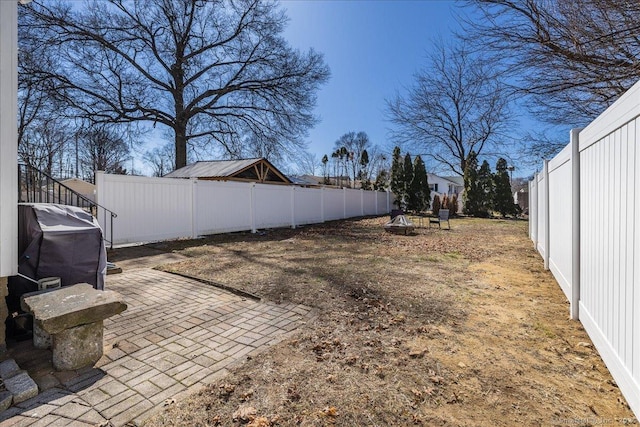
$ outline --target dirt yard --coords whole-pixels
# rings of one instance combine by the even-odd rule
[[[420,228],[412,235],[392,235],[382,230],[386,217],[336,222],[290,230],[270,230],[259,234],[237,233],[192,241],[157,244],[152,249],[177,252],[190,258],[161,268],[231,286],[276,302],[290,301],[316,307],[318,317],[276,346],[234,368],[229,376],[189,399],[172,404],[144,425],[151,426],[372,426],[617,425],[638,423],[579,322],[568,320],[568,302],[527,237],[527,221],[452,219],[452,231]]]

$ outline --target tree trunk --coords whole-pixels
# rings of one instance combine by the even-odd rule
[[[176,122],[174,129],[175,131],[175,169],[178,169],[187,165],[187,152],[186,147],[187,143],[186,132],[186,123],[180,122]]]

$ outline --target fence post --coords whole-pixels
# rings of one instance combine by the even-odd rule
[[[104,171],[95,170],[94,174],[95,192],[95,202],[99,205],[105,206],[104,198],[105,184]],[[98,223],[102,222],[101,226],[104,234],[104,236],[112,236],[112,231],[110,226],[111,222],[107,222],[106,217],[106,211],[105,211],[101,222],[99,212],[100,208],[96,207],[96,219]],[[111,243],[113,246],[113,237]]]
[[[343,193],[343,219],[346,219],[347,217],[347,192],[346,187],[342,187]]]
[[[250,221],[251,233],[255,233],[257,232],[256,228],[255,213],[255,183],[251,182],[250,193]]]
[[[389,213],[391,211],[390,206],[390,191],[388,190],[386,190],[386,206],[387,212],[385,213]]]
[[[364,191],[361,187],[360,191],[361,211],[361,216],[364,216]]]
[[[529,221],[528,222],[529,236],[533,241],[533,229],[532,225],[531,214],[532,208],[533,206],[531,202],[532,200],[532,181],[528,181],[528,207],[529,211],[528,216]],[[535,176],[534,174],[534,178],[535,180]]]
[[[198,231],[197,200],[197,190],[198,178],[191,178],[191,210],[192,232],[192,239],[196,239],[199,235]]]
[[[325,221],[324,199],[325,195],[325,187],[321,187],[320,190],[321,215],[321,222],[324,223]]]
[[[543,214],[545,219],[544,221],[545,227],[544,233],[545,237],[544,260],[544,269],[549,270],[550,235],[550,231],[549,222],[550,218],[549,193],[549,160],[544,160],[543,172],[544,186],[544,210]]]
[[[570,133],[572,174],[572,281],[571,285],[570,318],[573,320],[579,320],[580,284],[580,213],[580,161],[579,138],[579,133],[581,129],[572,129]]]
[[[291,228],[294,229],[296,228],[295,217],[295,186],[291,186]]]
[[[377,217],[379,209],[378,206],[378,201],[379,191],[377,190],[375,190],[375,214]]]

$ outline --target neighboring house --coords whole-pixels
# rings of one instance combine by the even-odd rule
[[[528,214],[529,204],[529,192],[527,191],[523,188],[518,191],[514,192],[514,203],[518,205],[519,205],[522,210],[523,213]]]
[[[94,202],[95,202],[95,185],[86,181],[82,180],[78,178],[68,178],[70,179],[61,180],[60,182],[67,187],[85,197]]]
[[[267,160],[263,158],[254,158],[252,159],[231,160],[199,161],[185,166],[165,175],[164,177],[175,178],[197,178],[203,180],[232,181],[237,181],[276,184],[292,184],[291,180],[281,172]]]
[[[291,179],[295,184],[309,186],[323,186],[346,187],[351,188],[351,179],[346,176],[333,176],[327,177],[328,183],[325,184],[325,177],[320,176],[308,175],[302,175]],[[355,188],[360,188],[360,181],[356,181],[356,185]]]
[[[442,198],[445,194],[449,197],[456,195],[460,212],[462,209],[462,202],[464,190],[464,181],[462,177],[458,176],[452,176],[442,177],[428,172],[428,181],[431,192],[431,202],[437,193]]]

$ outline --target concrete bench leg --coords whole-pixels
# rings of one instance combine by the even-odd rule
[[[42,349],[49,349],[52,345],[52,340],[51,335],[44,330],[41,325],[39,321],[34,320],[33,327],[33,343],[35,348]]]
[[[103,321],[96,322],[67,329],[53,335],[53,343],[52,347],[53,357],[53,365],[56,370],[74,370],[93,365],[98,361],[103,354]]]

